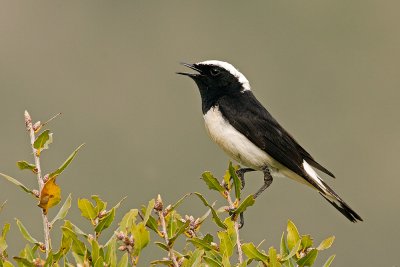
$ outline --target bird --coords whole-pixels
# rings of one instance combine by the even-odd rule
[[[248,79],[230,63],[217,60],[207,60],[196,63],[181,63],[182,65],[191,69],[196,72],[176,72],[178,74],[190,77],[196,83],[200,93],[202,105],[202,111],[206,130],[213,141],[222,148],[227,155],[245,167],[238,169],[237,174],[242,182],[243,187],[245,183],[244,174],[253,171],[262,171],[264,176],[264,182],[254,195],[254,200],[266,189],[270,186],[274,178],[284,176],[309,186],[314,189],[349,220],[355,222],[364,220],[317,174],[316,169],[334,178],[334,174],[315,160],[278,122],[259,101],[253,93]]]

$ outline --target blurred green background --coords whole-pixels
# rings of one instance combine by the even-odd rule
[[[272,185],[246,214],[246,224],[240,235],[244,240],[258,242],[266,238],[265,248],[277,244],[289,218],[294,221],[302,233],[311,233],[318,241],[333,233],[337,239],[330,253],[338,254],[332,266],[399,266],[398,252],[400,235],[399,192],[400,181],[397,173],[400,130],[399,117],[400,56],[399,1],[353,1],[257,1],[236,3],[225,1],[158,1],[9,1],[0,2],[0,171],[19,178],[28,186],[37,186],[34,177],[26,172],[20,172],[15,165],[16,160],[33,161],[23,121],[23,110],[29,110],[34,119],[44,121],[59,111],[64,114],[48,126],[55,132],[51,150],[42,153],[42,164],[47,172],[58,166],[80,143],[87,143],[74,162],[58,180],[65,198],[70,191],[75,201],[69,217],[85,230],[85,222],[80,218],[76,198],[98,194],[112,205],[124,196],[129,196],[118,214],[145,203],[160,192],[166,202],[173,202],[186,192],[203,191],[211,201],[220,198],[217,194],[209,193],[199,178],[203,171],[210,170],[221,177],[228,163],[228,157],[209,140],[204,129],[199,96],[196,85],[187,78],[178,76],[174,72],[184,70],[179,61],[195,62],[210,59],[229,61],[241,70],[250,81],[254,93],[287,130],[317,159],[337,176],[337,180],[325,179],[366,221],[353,225],[311,189],[287,179],[276,179]],[[41,215],[30,197],[0,178],[0,201],[9,200],[0,217],[0,224],[20,218],[36,238],[42,237]],[[258,173],[248,174],[245,195],[254,192],[262,183],[262,175]],[[204,214],[205,208],[194,200],[182,206],[182,213]],[[22,239],[13,223],[10,237],[13,254],[22,248]],[[147,261],[154,253],[154,248],[144,252]],[[319,258],[328,258],[329,252]]]

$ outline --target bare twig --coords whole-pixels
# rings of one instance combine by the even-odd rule
[[[155,210],[157,211],[161,224],[162,228],[162,231],[166,245],[167,245],[168,249],[169,258],[172,260],[173,264],[175,267],[179,267],[175,254],[174,255],[173,250],[170,246],[169,243],[169,239],[166,227],[165,217],[164,216],[162,208],[162,201],[160,195],[158,195],[155,206]]]
[[[236,234],[236,243],[237,247],[238,259],[240,264],[243,263],[243,253],[242,251],[240,238],[239,233],[239,223],[236,219],[234,222],[234,227]],[[229,192],[226,191],[227,199],[227,200],[229,204],[229,208],[231,209],[235,209],[234,205],[231,199]]]
[[[40,194],[43,188],[44,184],[43,178],[42,177],[40,163],[40,159],[36,152],[36,150],[33,145],[35,141],[35,132],[33,128],[32,120],[30,115],[26,110],[24,114],[25,120],[25,124],[30,136],[30,140],[34,157],[35,161],[35,165],[37,170],[37,177],[39,188],[39,194]],[[42,214],[43,223],[44,231],[44,239],[45,243],[46,255],[47,256],[50,250],[51,246],[50,231],[49,224],[47,216],[43,211]]]

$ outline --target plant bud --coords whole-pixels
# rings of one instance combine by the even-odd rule
[[[25,122],[26,128],[29,132],[30,130],[30,126],[32,122],[30,114],[29,115],[28,111],[25,110],[24,115]]]
[[[32,193],[36,196],[35,197],[39,198],[40,195],[38,190],[34,189],[33,191],[32,189]]]
[[[45,184],[49,179],[49,174],[45,174],[47,175],[44,175],[42,179]]]
[[[121,245],[118,249],[119,251],[123,251],[127,250],[127,247],[125,245]]]
[[[107,211],[106,210],[102,210],[99,214],[98,216],[99,218],[103,218],[107,213]]]
[[[163,210],[163,203],[160,195],[159,193],[155,202],[154,209],[154,210],[158,211],[158,212]]]
[[[125,238],[125,234],[121,231],[119,232],[118,233],[117,231],[116,236],[118,240],[123,240]]]
[[[33,129],[35,133],[40,130],[40,129],[42,125],[40,121],[37,121],[37,122],[33,124]]]
[[[39,258],[33,259],[33,262],[32,262],[35,267],[40,267],[44,266],[45,261]]]

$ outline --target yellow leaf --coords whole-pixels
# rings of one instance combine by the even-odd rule
[[[40,194],[39,202],[38,206],[42,208],[45,215],[46,214],[47,214],[48,209],[58,204],[61,200],[61,189],[55,182],[56,177],[51,177],[45,184]]]

